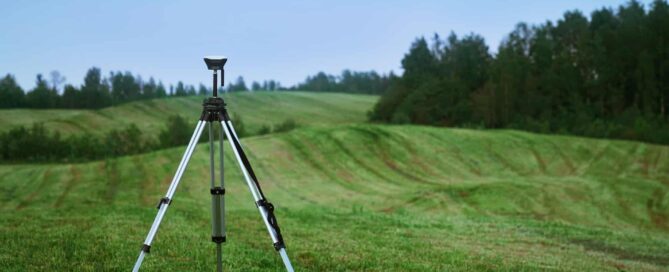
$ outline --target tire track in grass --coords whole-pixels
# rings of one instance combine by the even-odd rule
[[[610,213],[611,207],[607,206],[598,206],[598,208],[602,214],[608,214],[618,220],[625,222],[631,222],[640,220],[641,216],[631,204],[633,204],[624,188],[616,185],[625,182],[625,178],[615,175],[611,177],[602,177],[595,180],[605,187],[607,191],[599,193],[610,193],[612,200],[616,204],[614,208],[620,208],[620,214],[614,214]]]
[[[44,189],[48,184],[51,174],[52,167],[48,167],[44,172],[42,176],[42,179],[40,183],[36,188],[35,190],[31,192],[28,196],[17,205],[16,210],[20,210],[24,208],[29,205],[36,196],[41,192],[43,192]]]
[[[89,127],[85,126],[82,122],[78,121],[75,119],[55,119],[48,122],[55,125],[59,123],[66,125],[72,126],[74,128],[84,133],[90,133]]]
[[[66,184],[64,191],[63,191],[54,204],[54,208],[58,208],[61,207],[64,201],[73,188],[79,183],[81,176],[81,172],[74,165],[70,165],[70,178]]]
[[[539,168],[539,172],[543,175],[547,175],[547,167],[546,162],[540,154],[536,149],[533,142],[531,142],[528,147],[534,158]]]
[[[492,143],[488,140],[485,145],[486,151],[499,162],[507,169],[519,176],[527,176],[527,174],[523,172],[498,153],[492,149]]]
[[[656,189],[648,200],[646,206],[648,215],[651,222],[654,226],[665,230],[669,229],[669,205],[664,203],[669,203],[665,200],[669,195],[668,191],[661,189]]]
[[[296,139],[294,134],[284,134],[286,135],[280,138],[297,152],[300,157],[304,158],[303,161],[307,163],[310,167],[326,176],[330,180],[338,184],[342,187],[349,190],[357,192],[357,188],[351,183],[347,182],[342,182],[338,177],[325,167],[318,163],[316,158],[305,146],[307,143],[306,139]],[[312,148],[309,150],[319,150],[316,148]]]
[[[645,154],[641,156],[640,162],[642,171],[642,175],[648,178],[652,177],[651,170],[657,170],[657,165],[662,154],[663,149],[653,148],[647,149]]]
[[[422,192],[417,192],[411,195],[413,195],[414,196],[405,201],[397,205],[394,205],[380,209],[378,211],[386,213],[392,213],[399,209],[399,208],[403,208],[408,206],[412,206],[421,200],[425,200],[424,199],[432,196],[432,192],[428,191],[420,191]]]
[[[118,188],[120,184],[117,165],[118,163],[116,159],[110,159],[106,160],[101,164],[100,169],[106,173],[107,183],[107,190],[104,192],[103,199],[105,199],[108,204],[113,204],[116,195],[118,191]]]
[[[20,197],[16,194],[20,189],[19,183],[15,186],[1,186],[0,189],[0,193],[2,193],[2,196],[0,198],[0,208],[5,208],[9,202],[15,199],[17,199]],[[6,171],[0,175],[0,183],[2,183],[6,182],[7,177],[15,173],[15,171]],[[25,184],[20,184],[23,185]]]
[[[581,246],[588,251],[593,251],[605,254],[611,256],[611,255],[617,259],[626,260],[630,260],[658,266],[669,266],[669,257],[658,255],[648,255],[630,250],[619,246],[610,245],[603,241],[595,239],[571,239],[567,242]],[[625,271],[623,268],[619,271]]]
[[[528,147],[527,147],[530,152],[533,156],[535,160],[538,167],[539,173],[542,175],[547,175],[548,173],[546,160],[542,157],[540,152],[537,151],[536,144],[535,140],[532,138],[524,136],[526,135],[518,134],[514,133],[513,136],[520,139],[522,142],[527,143]],[[529,169],[527,171],[534,172]]]
[[[397,143],[405,149],[407,150],[410,155],[410,163],[417,166],[425,173],[430,177],[433,178],[437,177],[438,175],[430,166],[423,161],[422,156],[419,155],[417,150],[414,147],[415,143],[411,142],[406,136],[400,133],[392,133],[389,139]]]
[[[457,209],[465,209],[470,208],[481,214],[485,213],[482,209],[467,199],[483,187],[490,184],[477,184],[477,185],[462,187],[454,187],[446,185],[438,185],[423,191],[416,191],[410,194],[410,197],[399,204],[381,209],[380,211],[388,213],[409,206],[417,206],[421,201],[427,203],[426,201],[437,201],[438,203],[428,203],[432,205],[424,206],[424,210],[437,210],[441,211],[446,208],[451,204],[460,205],[459,207],[454,207]]]
[[[384,151],[380,151],[382,160],[386,166],[398,174],[410,180],[412,180],[417,181],[421,183],[428,184],[437,185],[438,183],[426,180],[401,169],[400,168],[395,162],[395,160],[393,160],[391,155]]]
[[[608,141],[605,145],[596,152],[595,156],[592,156],[590,160],[576,171],[579,176],[585,175],[595,163],[599,162],[602,158],[607,152],[610,148],[610,144]]]
[[[377,170],[373,167],[369,165],[357,156],[349,149],[343,144],[343,142],[337,139],[332,135],[329,132],[326,136],[328,140],[332,141],[339,150],[346,156],[351,159],[354,163],[370,173],[380,179],[394,184],[401,184],[398,182],[393,180],[392,178],[388,177]]]
[[[139,186],[140,191],[138,194],[140,202],[145,205],[151,203],[148,197],[148,193],[154,191],[156,182],[156,178],[153,171],[147,171],[142,159],[141,160],[139,155],[132,157],[133,163],[139,174],[140,180],[141,180]]]
[[[642,144],[638,143],[636,143],[623,156],[620,156],[620,158],[617,162],[617,165],[615,169],[617,170],[615,176],[619,177],[626,173],[633,164],[634,163],[630,163],[629,159],[634,158],[637,153],[638,153],[642,146]]]
[[[566,176],[570,176],[576,174],[577,170],[577,168],[572,161],[562,150],[554,141],[548,141],[553,147],[555,151],[568,169],[568,172],[564,175]]]
[[[661,176],[666,174],[668,174],[663,172],[664,168],[660,167],[662,166],[666,166],[668,164],[664,163],[660,164],[661,160],[662,162],[666,162],[667,156],[669,149],[669,148],[665,147],[662,147],[658,155],[657,161],[656,161],[654,166],[655,172],[655,176]]]
[[[392,140],[393,136],[389,133],[378,128],[364,127],[365,128],[357,127],[352,128],[362,132],[363,132],[372,137],[378,146],[377,150],[380,155],[380,158],[385,165],[396,173],[410,180],[414,180],[426,184],[438,185],[439,183],[434,182],[427,180],[403,170],[398,166],[392,155],[388,151],[392,149],[392,146],[389,146],[383,142],[383,135],[387,139]]]
[[[282,185],[282,184],[276,176],[272,171],[267,170],[261,172],[269,177],[265,179],[258,177],[258,182],[262,185],[263,180],[267,180],[272,181],[271,184],[280,190],[294,198],[305,202],[309,204],[314,205],[319,204],[315,201],[310,199],[305,196],[298,193],[297,190],[294,190]],[[250,152],[246,154],[251,162],[253,160],[252,165],[257,165],[257,170],[266,169],[270,168],[266,167],[262,160],[258,160],[251,157],[253,157]],[[234,155],[228,153],[228,157],[224,158],[228,161],[232,161],[235,160]]]
[[[456,145],[450,145],[450,147],[455,150],[451,152],[456,158],[459,161],[467,168],[469,172],[479,177],[484,176],[478,164],[473,163],[462,155],[462,150]],[[431,131],[427,131],[426,134],[439,142],[447,145],[451,143],[442,138]]]
[[[332,132],[328,132],[325,137],[325,138],[333,143],[339,152],[345,155],[346,159],[353,162],[358,170],[361,168],[365,171],[372,174],[372,178],[381,182],[379,183],[370,183],[362,179],[359,180],[365,185],[360,187],[370,194],[380,194],[387,195],[387,190],[382,191],[379,189],[386,189],[384,184],[391,184],[402,187],[406,186],[406,183],[394,179],[390,176],[384,174],[376,169],[360,157],[364,157],[357,154],[345,145],[343,141],[334,136]],[[361,143],[366,143],[366,139],[364,135],[360,135],[356,133],[355,136]],[[369,144],[364,144],[364,148],[372,151],[375,143]],[[344,173],[339,173],[340,176],[346,174],[351,175],[347,178],[352,179],[353,177],[349,171]],[[358,174],[359,170],[353,172]],[[378,186],[380,184],[383,186]]]

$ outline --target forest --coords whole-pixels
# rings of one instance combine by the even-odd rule
[[[454,127],[493,128],[510,128],[546,133],[572,134],[586,136],[638,140],[665,144],[669,144],[669,128],[667,124],[669,87],[669,7],[666,1],[656,0],[646,9],[638,2],[632,1],[615,9],[605,8],[595,10],[589,17],[578,11],[568,11],[559,21],[533,26],[520,22],[504,40],[493,56],[482,37],[474,33],[459,37],[453,33],[444,38],[435,34],[432,39],[418,38],[402,60],[403,74],[391,83],[389,88],[369,115],[372,122],[407,123]]]

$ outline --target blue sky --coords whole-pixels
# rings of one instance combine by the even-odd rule
[[[248,83],[253,80],[277,79],[285,86],[304,80],[305,76],[320,71],[337,74],[344,69],[400,72],[400,60],[417,36],[431,36],[436,32],[443,36],[453,31],[460,35],[472,32],[481,34],[494,52],[500,41],[519,21],[536,24],[559,19],[566,10],[578,9],[587,14],[603,6],[616,7],[626,1],[577,0],[547,1],[526,0],[504,1],[398,1],[388,0],[356,1],[352,0],[324,1],[291,0],[275,1],[65,1],[5,1],[0,12],[0,74],[13,73],[23,88],[33,88],[37,72],[46,75],[56,69],[67,78],[67,83],[80,85],[86,70],[93,66],[100,67],[106,75],[112,70],[130,71],[147,79],[151,76],[168,84],[181,80],[189,84],[210,83],[210,75],[201,59],[205,55],[226,55],[229,59],[226,69],[226,80],[242,75]]]

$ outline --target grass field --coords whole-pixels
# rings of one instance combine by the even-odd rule
[[[512,131],[491,131],[363,124],[365,110],[356,110],[347,118],[330,116],[303,117],[311,123],[287,133],[245,138],[244,143],[268,198],[274,202],[290,256],[297,271],[667,271],[669,267],[669,147],[630,142],[541,135]],[[0,165],[0,271],[129,271],[156,212],[155,205],[166,189],[184,148],[175,148],[146,154],[81,164]],[[214,270],[214,244],[210,240],[210,205],[207,145],[199,145],[143,267],[143,271],[193,271]],[[226,271],[282,271],[282,266],[229,151],[226,147],[228,242],[223,246]],[[361,109],[370,97],[340,96],[333,108]],[[296,97],[321,101],[320,95],[297,93]],[[248,124],[264,115],[248,111]],[[266,116],[281,121],[285,110]],[[292,108],[292,100],[279,96],[275,99],[286,99],[284,109]],[[269,108],[257,110],[269,113],[274,111]]]
[[[87,132],[95,134],[103,133],[115,128],[120,130],[132,122],[149,135],[157,135],[165,126],[167,118],[172,115],[180,115],[188,120],[192,120],[193,126],[200,116],[204,97],[190,97],[157,99],[133,102],[99,110],[52,110],[16,109],[0,110],[0,131],[5,131],[17,126],[29,126],[36,122],[44,123],[46,128],[60,132],[65,135]],[[248,131],[255,132],[263,125],[272,126],[292,118],[299,125],[307,125],[311,126],[363,122],[366,118],[366,112],[371,108],[378,98],[377,96],[328,93],[321,94],[305,92],[246,92],[227,94],[223,96],[228,106],[231,116],[240,115]]]

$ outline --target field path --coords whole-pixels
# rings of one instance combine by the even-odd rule
[[[67,182],[65,186],[64,190],[61,194],[57,199],[54,205],[54,208],[59,208],[64,202],[66,198],[71,191],[79,182],[81,178],[81,173],[75,165],[71,165],[69,166],[70,172],[70,177]]]
[[[20,210],[31,204],[35,198],[45,190],[49,184],[51,177],[51,173],[52,167],[48,167],[44,172],[41,178],[41,181],[39,185],[34,188],[32,192],[17,205],[16,210]]]

